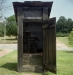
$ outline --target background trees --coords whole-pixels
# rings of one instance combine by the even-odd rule
[[[6,21],[6,30],[7,36],[12,36],[10,35],[15,36],[17,37],[17,27],[15,17],[14,15],[11,16],[6,19],[7,23]]]
[[[69,37],[69,42],[71,42],[72,42],[73,38],[72,40],[73,36],[73,28],[72,30],[73,26],[73,22],[71,18],[66,19],[64,16],[60,16],[57,22],[56,23],[56,35],[59,37]],[[3,36],[4,36],[4,35],[5,23],[6,25],[6,35],[9,36],[16,36],[17,38],[17,26],[15,18],[15,16],[13,15],[9,17],[5,20],[6,21],[0,22],[0,37]],[[69,43],[71,44],[73,43]]]
[[[56,24],[56,36],[61,37],[69,37],[68,40],[70,45],[73,45],[73,22],[71,18],[66,19],[64,16],[60,16]]]
[[[73,46],[73,28],[69,35],[69,44]]]
[[[6,35],[9,36],[16,36],[17,38],[17,26],[15,18],[15,16],[13,15],[7,18],[6,19],[4,22],[0,22],[0,37],[4,36],[4,32],[5,26],[6,24]]]
[[[66,19],[64,16],[61,16],[57,22],[56,25],[56,35],[59,36],[63,36],[61,37],[65,36],[68,36],[73,27],[73,22],[71,18]]]

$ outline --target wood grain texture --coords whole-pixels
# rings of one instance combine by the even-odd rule
[[[17,9],[18,13],[17,19],[18,21],[18,71],[21,72],[22,70],[22,66],[23,54],[23,28],[22,15],[22,9],[20,8]]]
[[[55,23],[57,22],[55,21],[56,20],[56,18],[54,18],[55,20],[52,19],[48,22],[47,26],[45,24],[43,28],[43,34],[45,34],[43,35],[44,38],[43,38],[43,66],[45,70],[51,71],[51,72],[56,73],[56,33],[55,32],[56,32],[56,29],[55,29]],[[54,25],[54,27],[50,27],[49,25]],[[52,22],[52,23],[50,21],[54,21],[54,22]],[[50,23],[51,23],[51,24]]]

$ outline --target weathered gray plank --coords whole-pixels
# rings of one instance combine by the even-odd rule
[[[42,29],[43,27],[43,29],[46,28],[51,27],[55,27],[56,19],[56,17],[52,18],[48,20],[43,21]]]
[[[24,19],[42,19],[42,12],[40,11],[24,11],[23,16],[24,14]]]
[[[42,7],[24,7],[22,8],[23,12],[28,11],[42,11]]]
[[[53,21],[55,21],[55,22],[52,22],[52,23],[51,22],[48,22],[48,25],[47,26],[46,25],[44,25],[45,27],[43,27],[43,31],[46,31],[45,34],[43,35],[44,38],[43,40],[45,40],[45,42],[43,42],[44,44],[43,44],[45,47],[43,47],[44,48],[43,50],[44,50],[44,65],[43,65],[46,70],[56,73],[56,33],[55,32],[57,31],[55,30],[55,23],[56,23],[56,19],[54,18],[55,20],[53,20]],[[50,21],[52,21],[52,19]],[[50,27],[49,25],[51,25]],[[54,26],[52,26],[53,24]],[[44,35],[46,35],[44,36]],[[51,23],[51,24],[50,24]]]
[[[18,22],[17,20],[18,24],[18,71],[21,72],[22,70],[22,66],[23,54],[23,24],[22,20],[23,22],[22,17],[22,10],[23,9],[19,8],[16,10],[18,11],[17,18]]]
[[[42,25],[42,20],[36,19],[38,20],[34,19],[31,20],[30,18],[29,20],[25,19],[24,18],[23,22],[29,22],[29,23],[33,22],[37,22],[37,23],[41,22]]]
[[[43,20],[48,20],[49,19],[48,14],[48,7],[43,7]]]

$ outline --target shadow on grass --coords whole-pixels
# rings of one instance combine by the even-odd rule
[[[3,51],[1,48],[0,51]]]
[[[49,75],[46,73],[42,73],[42,75]]]
[[[17,71],[17,63],[7,63],[3,65],[1,67],[0,65],[1,68],[5,68],[10,70]]]
[[[16,39],[5,39],[8,40],[18,40]],[[3,38],[2,40],[4,40]]]
[[[17,71],[17,63],[7,63],[1,66],[0,67],[3,68],[14,71],[18,72]],[[43,75],[49,75],[47,73],[41,72],[36,72],[34,73],[39,73]]]
[[[73,53],[73,51],[64,51],[68,53]]]

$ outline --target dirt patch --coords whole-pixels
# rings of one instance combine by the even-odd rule
[[[0,57],[1,57],[13,51],[14,50],[4,50],[0,52]]]
[[[67,46],[57,39],[56,42],[56,47],[59,48],[69,48]]]

